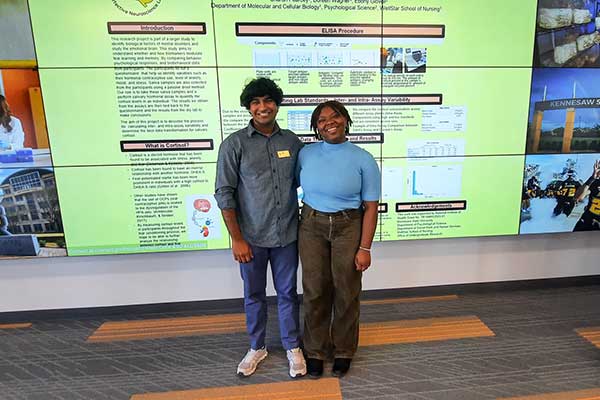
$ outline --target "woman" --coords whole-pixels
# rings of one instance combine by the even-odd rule
[[[306,146],[301,150],[298,160],[299,178],[304,194],[298,243],[303,273],[303,301],[305,314],[304,331],[304,342],[308,375],[319,378],[323,372],[323,361],[334,356],[332,375],[342,377],[348,370],[358,344],[359,316],[359,301],[362,274],[371,264],[371,245],[377,223],[378,202],[381,189],[380,174],[374,158],[366,151],[348,141],[346,137],[352,122],[349,113],[343,105],[336,101],[327,101],[317,106],[311,117],[311,128],[322,142]]]
[[[0,150],[15,150],[23,148],[24,142],[24,134],[20,120],[12,115],[5,97],[0,94]]]

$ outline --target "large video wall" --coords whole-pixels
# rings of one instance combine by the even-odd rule
[[[309,129],[311,111],[327,98],[343,101],[355,122],[349,138],[372,154],[381,166],[383,190],[376,241],[502,235],[599,229],[600,225],[600,188],[588,178],[596,171],[600,174],[600,74],[600,9],[598,0],[492,0],[345,0],[15,0],[0,3],[0,92],[6,99],[10,117],[0,118],[0,187],[3,192],[0,213],[0,231],[32,238],[37,256],[113,254],[229,248],[229,238],[213,196],[217,151],[224,137],[249,123],[250,114],[239,105],[239,94],[246,81],[258,76],[271,77],[286,93],[277,118],[280,125],[294,131],[307,145],[316,140]],[[10,240],[0,235],[0,255],[15,255]]]

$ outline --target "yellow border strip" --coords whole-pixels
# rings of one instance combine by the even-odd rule
[[[167,318],[144,320],[125,321],[109,322],[103,323],[93,334],[88,337],[87,342],[104,342],[138,340],[143,340],[186,336],[207,335],[246,332],[245,314],[223,314],[221,315],[215,315],[192,317]]]
[[[37,66],[37,61],[35,60],[0,60],[0,68],[6,68],[15,69],[20,68],[27,69],[36,68]]]
[[[398,298],[375,300],[369,300],[361,301],[361,305],[371,305],[394,304],[409,303],[428,302],[441,301],[456,300],[460,297],[457,295],[441,295],[439,296],[415,297]]]
[[[0,324],[0,329],[15,329],[30,328],[32,325],[32,323],[15,323],[13,324]]]
[[[598,348],[600,348],[600,327],[590,327],[586,328],[581,328],[574,330],[577,334],[585,339]]]
[[[389,321],[378,323],[361,324],[359,338],[359,346],[388,345],[394,344],[452,340],[453,339],[460,339],[495,336],[494,332],[490,329],[476,316],[460,316],[458,317],[446,317],[411,320]]]
[[[325,378],[318,380],[305,380],[278,383],[258,384],[239,386],[221,387],[159,393],[135,394],[129,400],[243,400],[247,399],[258,400],[342,400],[341,391],[338,378]]]
[[[545,394],[533,395],[521,397],[499,398],[497,400],[600,400],[600,388],[595,388],[593,389],[589,389],[577,391],[567,392],[551,393]]]

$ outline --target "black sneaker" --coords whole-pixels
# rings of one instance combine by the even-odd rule
[[[312,358],[306,358],[307,374],[312,378],[319,378],[322,376],[323,372],[323,360]]]
[[[352,359],[350,358],[335,358],[334,361],[332,368],[332,375],[340,378],[344,376],[348,371],[350,367]]]

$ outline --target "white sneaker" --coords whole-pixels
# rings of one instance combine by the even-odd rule
[[[259,363],[267,357],[268,353],[265,347],[257,350],[250,349],[238,365],[237,371],[237,375],[246,377],[252,375],[255,371]]]
[[[289,362],[289,373],[290,377],[294,378],[303,376],[307,374],[307,369],[305,359],[303,354],[299,347],[293,349],[287,350],[287,358]]]

